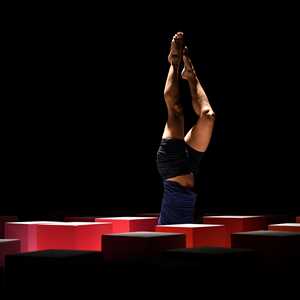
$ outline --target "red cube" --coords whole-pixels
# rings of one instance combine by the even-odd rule
[[[108,222],[112,223],[113,233],[120,233],[142,231],[155,231],[155,227],[157,224],[157,218],[155,217],[113,217],[111,218],[96,218],[96,222]]]
[[[236,232],[240,232],[260,230],[264,229],[266,225],[266,221],[264,217],[262,216],[226,216],[222,215],[224,216],[204,216],[203,219],[203,223],[208,224],[217,224],[224,225],[227,232],[227,240],[226,245],[231,248],[231,234]]]
[[[59,223],[45,224],[41,224],[37,226],[37,246],[39,250],[55,249],[76,250],[82,250],[101,251],[102,247],[101,242],[101,238],[103,234],[108,234],[112,232],[112,224],[110,223],[79,222],[57,222]]]
[[[226,244],[226,237],[227,237],[224,225],[197,224],[180,224],[176,225],[160,225],[156,226],[156,232],[166,232],[181,233],[185,234],[186,238],[186,248],[195,248],[204,246],[211,247],[224,247]]]
[[[21,248],[20,240],[16,239],[0,239],[0,267],[3,267],[5,263],[5,256],[15,254],[20,252]]]
[[[147,257],[156,255],[168,249],[185,248],[186,243],[184,234],[171,233],[155,232],[129,232],[127,233],[121,233],[115,234],[103,235],[102,239],[103,251],[103,255],[104,259],[108,261],[115,260],[122,260],[135,259],[143,257]]]
[[[0,238],[4,238],[5,236],[5,223],[8,222],[15,222],[17,221],[17,217],[15,216],[0,216]]]
[[[274,231],[278,231],[295,232],[300,232],[300,223],[282,223],[280,224],[275,224],[269,225],[268,229]]]
[[[8,239],[19,239],[21,242],[21,252],[27,252],[36,251],[38,250],[37,245],[37,226],[38,224],[49,223],[54,223],[56,222],[40,221],[35,221],[33,222],[10,222],[6,223],[5,228],[5,237]]]

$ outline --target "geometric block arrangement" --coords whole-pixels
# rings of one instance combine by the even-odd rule
[[[178,224],[176,225],[156,225],[156,232],[184,233],[186,237],[186,248],[193,248],[206,246],[215,247],[226,247],[226,236],[225,225],[197,224]]]
[[[169,249],[180,248],[185,248],[186,242],[184,234],[173,233],[155,232],[130,232],[126,233],[121,233],[105,235],[102,236],[102,250],[103,256],[106,261],[110,261],[127,260],[139,258],[144,257],[154,256],[164,251]]]
[[[17,216],[0,216],[0,238],[4,238],[5,236],[5,223],[8,222],[16,222],[17,220]]]
[[[95,222],[108,222],[112,223],[112,227],[113,233],[124,233],[128,232],[145,231],[155,231],[155,227],[157,224],[157,218],[155,217],[113,217],[111,218],[96,218]]]
[[[5,256],[8,255],[19,253],[20,251],[21,246],[20,245],[20,240],[14,239],[0,239],[0,267],[3,267],[5,263]]]
[[[96,251],[59,250],[47,250],[43,251],[38,251],[6,256],[6,264],[5,273],[7,290],[11,293],[17,292],[22,296],[27,296],[34,297],[44,295],[46,292],[48,297],[52,290],[56,296],[61,294],[62,290],[68,291],[68,295],[72,294],[72,290],[76,293],[80,288],[88,288],[96,274],[97,270],[101,270],[101,265],[103,260],[100,252]],[[41,292],[41,288],[46,289]]]
[[[268,226],[268,229],[274,231],[278,231],[295,232],[299,232],[300,234],[300,224],[298,223],[282,223],[280,224],[273,224]]]
[[[221,224],[225,226],[225,229],[227,233],[227,239],[226,246],[229,247],[231,246],[231,234],[237,232],[253,231],[265,229],[266,225],[266,221],[264,217],[262,216],[228,216],[224,215],[226,216],[204,216],[203,219],[203,223],[206,224]]]
[[[38,250],[37,245],[37,225],[39,224],[48,223],[52,223],[50,222],[38,221],[35,221],[31,222],[9,222],[5,224],[5,238],[10,239],[19,239],[21,242],[21,252],[27,252],[34,251]]]
[[[111,223],[79,222],[59,222],[55,223],[41,224],[37,225],[37,250],[56,249],[81,250],[101,251],[101,238],[103,234],[108,234],[112,232],[112,227]]]
[[[65,222],[9,222],[17,217],[0,217],[0,228],[6,222],[5,231],[10,240],[0,240],[0,277],[5,260],[9,287],[11,291],[20,291],[22,296],[28,291],[31,298],[36,286],[43,287],[48,294],[50,286],[55,293],[62,288],[71,293],[80,287],[89,292],[94,288],[99,289],[101,283],[101,293],[107,292],[118,293],[123,297],[128,290],[128,295],[132,295],[132,284],[147,289],[149,284],[155,277],[155,283],[152,288],[170,286],[169,292],[177,293],[176,286],[191,287],[198,287],[209,292],[217,286],[235,285],[247,289],[250,285],[264,285],[268,279],[273,284],[283,282],[283,277],[288,278],[290,287],[292,280],[289,274],[300,270],[300,217],[296,218],[284,215],[238,216],[204,216],[204,224],[187,224],[157,225],[158,213],[142,213],[135,217],[79,217],[73,216],[65,217]],[[113,282],[119,288],[112,292],[109,286]],[[0,278],[0,286],[4,280]]]

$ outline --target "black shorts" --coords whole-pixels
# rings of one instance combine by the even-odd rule
[[[160,174],[163,179],[166,179],[178,176],[192,173],[196,175],[199,169],[199,165],[204,153],[205,152],[199,152],[192,148],[181,139],[170,138],[168,139],[162,139],[160,146],[157,153],[157,167]]]

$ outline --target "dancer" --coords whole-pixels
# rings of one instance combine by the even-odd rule
[[[172,39],[168,61],[170,65],[164,91],[164,97],[168,112],[168,116],[161,142],[157,155],[157,164],[158,170],[163,180],[164,190],[159,221],[158,223],[162,225],[171,224],[193,223],[193,212],[197,195],[193,189],[195,176],[198,172],[201,159],[209,144],[211,138],[214,125],[215,116],[204,90],[199,81],[188,53],[187,47],[184,46],[184,34],[178,31]],[[179,82],[182,79],[186,80],[189,85],[192,101],[193,108],[198,117],[196,124],[184,135],[184,120],[183,109],[180,101]],[[180,74],[180,68],[183,62],[184,68]]]

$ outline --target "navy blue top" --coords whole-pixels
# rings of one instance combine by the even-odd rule
[[[175,224],[180,224],[193,223],[193,215],[197,194],[193,192],[190,188],[183,187],[176,182],[168,180],[164,180],[164,192],[162,202],[161,211],[159,219],[158,224],[162,225]]]

